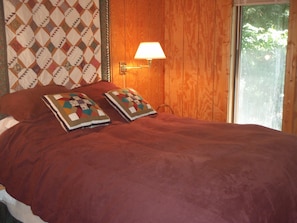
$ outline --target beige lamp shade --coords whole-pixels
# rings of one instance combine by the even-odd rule
[[[165,59],[166,57],[161,46],[159,42],[141,42],[137,50],[134,58],[137,59],[144,59],[148,60],[157,59]]]

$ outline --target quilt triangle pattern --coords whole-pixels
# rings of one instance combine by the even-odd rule
[[[15,0],[4,0],[5,24],[7,51],[8,73],[11,92],[34,87],[38,85],[42,86],[55,83],[56,84],[72,88],[101,80],[101,52],[100,45],[101,41],[100,26],[99,1],[91,0],[64,0],[60,1],[54,0],[25,1]]]

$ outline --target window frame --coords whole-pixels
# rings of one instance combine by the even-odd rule
[[[227,112],[227,122],[232,123],[236,123],[236,119],[235,116],[238,109],[238,105],[239,101],[236,99],[239,88],[238,80],[240,76],[239,73],[241,57],[241,44],[242,32],[241,28],[242,24],[242,19],[243,7],[246,6],[257,5],[261,5],[256,3],[261,3],[262,6],[264,1],[266,5],[267,4],[290,4],[290,0],[277,0],[273,1],[269,0],[234,0],[233,10],[232,15],[232,25],[231,54],[229,87],[228,103]],[[285,67],[285,71],[284,78],[286,79],[287,72]],[[285,96],[283,100],[283,106],[285,102]],[[284,83],[284,89],[286,84],[286,80]],[[283,110],[283,117],[284,115],[284,108]],[[288,30],[290,25],[288,24]],[[282,122],[282,124],[284,120],[284,116]],[[289,35],[288,38],[289,41]],[[287,52],[288,54],[288,49]],[[285,93],[285,88],[284,91]]]

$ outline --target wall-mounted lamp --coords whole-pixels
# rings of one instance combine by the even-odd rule
[[[125,75],[128,70],[131,69],[150,68],[151,64],[153,59],[165,59],[166,57],[161,46],[159,42],[141,42],[138,48],[134,57],[134,59],[145,59],[147,60],[147,64],[146,65],[132,66],[126,66],[128,65],[124,62],[120,62],[119,66],[120,70],[120,74]]]

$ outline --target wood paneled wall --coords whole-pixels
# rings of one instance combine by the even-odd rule
[[[232,9],[232,0],[218,0],[214,1],[204,0],[165,0],[165,48],[167,52],[167,57],[165,65],[165,102],[171,105],[177,115],[207,120],[226,121],[227,115],[228,87],[230,68],[231,27]]]
[[[213,1],[203,0],[111,0],[111,51],[113,82],[120,86],[126,85],[138,89],[155,107],[163,103],[169,104],[177,115],[208,120],[226,121],[227,113],[228,84],[229,74],[232,0],[219,0]],[[123,60],[130,64],[137,64],[133,57],[140,41],[160,41],[167,57],[166,61],[154,60],[151,70],[132,70],[125,76],[120,75],[118,69],[118,63]]]
[[[230,66],[232,0],[110,0],[111,20],[111,57],[113,82],[120,86],[126,85],[140,91],[145,98],[155,107],[165,102],[172,107],[176,115],[214,121],[226,121],[227,113]],[[291,1],[291,12],[287,65],[287,76],[285,86],[284,121],[283,130],[287,132],[297,134],[297,34],[296,30],[297,24],[297,1]],[[163,47],[167,58],[166,60],[155,60],[151,69],[145,69],[129,71],[126,76],[119,75],[119,62],[124,61],[133,65],[141,63],[133,59],[133,58],[140,41],[159,41]]]
[[[151,41],[159,41],[164,49],[164,0],[110,0],[111,40],[111,54],[112,80],[115,84],[121,87],[131,87],[140,92],[144,98],[148,100],[155,108],[164,102],[164,66],[165,60],[153,60],[151,69],[144,68],[144,69],[129,70],[126,75],[121,75],[119,72],[119,62],[124,61],[129,65],[136,65],[145,64],[148,62],[141,60],[134,60],[134,56],[140,42]]]
[[[287,54],[286,76],[285,83],[285,95],[284,99],[283,120],[283,131],[297,135],[297,1],[290,1],[290,9],[289,32]]]

